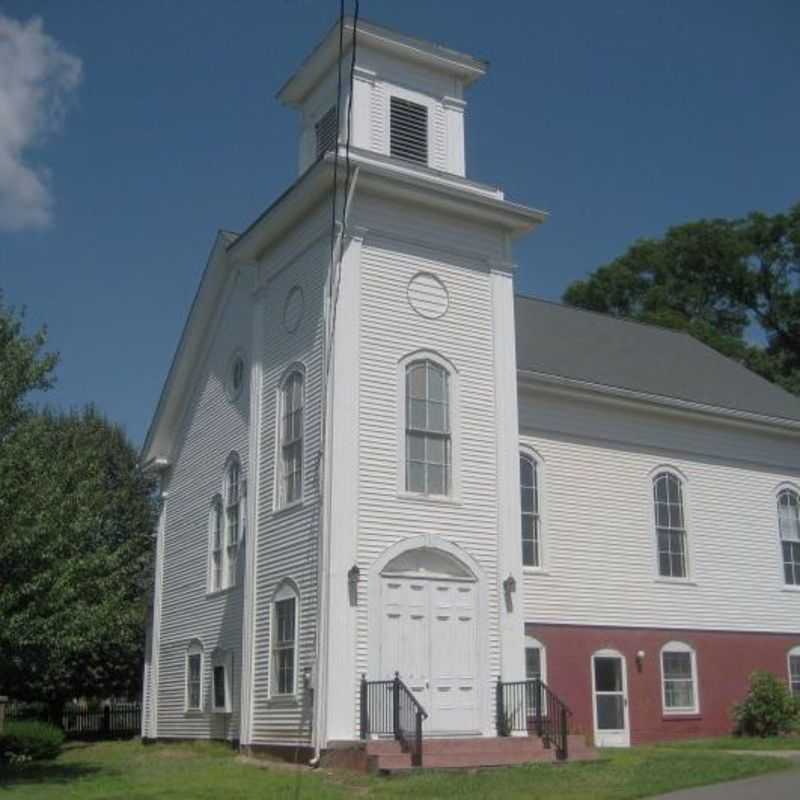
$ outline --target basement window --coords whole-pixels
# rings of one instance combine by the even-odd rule
[[[321,157],[328,151],[335,147],[337,135],[337,106],[332,106],[317,122],[315,126],[316,140],[316,153],[317,159]]]
[[[390,154],[394,157],[428,166],[428,110],[426,106],[396,97],[391,97],[390,106]]]

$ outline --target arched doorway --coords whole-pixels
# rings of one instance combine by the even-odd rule
[[[480,600],[478,579],[474,571],[454,554],[428,543],[398,552],[378,571],[379,601],[378,663],[381,678],[390,679],[396,670],[429,714],[426,726],[427,733],[475,733],[481,729],[478,625]]]

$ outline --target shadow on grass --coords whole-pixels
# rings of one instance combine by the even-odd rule
[[[74,764],[62,764],[50,762],[42,764],[29,764],[14,767],[0,766],[0,792],[10,789],[17,785],[26,784],[48,783],[52,784],[67,783],[76,779],[95,774],[100,771],[100,767]]]

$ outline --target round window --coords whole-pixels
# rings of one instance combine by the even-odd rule
[[[231,362],[230,371],[228,381],[228,393],[229,397],[232,401],[238,399],[241,393],[244,381],[245,373],[245,366],[243,357],[237,353],[233,358]]]

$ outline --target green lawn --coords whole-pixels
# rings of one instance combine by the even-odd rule
[[[165,800],[277,800],[281,798],[338,800],[350,797],[436,799],[542,798],[610,800],[644,797],[674,789],[756,775],[789,766],[785,760],[755,755],[743,757],[712,750],[659,747],[604,752],[601,761],[554,766],[545,764],[476,772],[424,773],[406,777],[380,778],[333,771],[288,770],[284,767],[263,767],[241,762],[231,750],[222,744],[182,744],[145,746],[136,741],[69,745],[56,761],[0,772],[0,798],[11,800]]]
[[[800,751],[800,734],[788,736],[774,737],[741,737],[729,736],[707,739],[699,739],[668,743],[659,746],[663,747],[698,750],[739,750],[768,751],[787,750]]]

